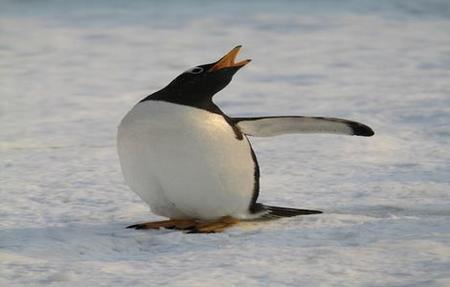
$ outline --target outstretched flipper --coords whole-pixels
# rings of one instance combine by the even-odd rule
[[[263,117],[231,118],[231,119],[243,133],[249,136],[265,137],[278,136],[276,135],[295,133],[327,133],[349,135],[366,136],[366,137],[374,135],[374,131],[368,126],[358,122],[337,118],[315,117],[293,116],[275,116],[273,117]]]

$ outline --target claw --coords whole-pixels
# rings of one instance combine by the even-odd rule
[[[229,216],[225,216],[217,220],[209,222],[200,222],[193,220],[184,220],[174,219],[161,221],[141,223],[128,226],[125,228],[132,228],[137,230],[154,229],[158,229],[162,228],[169,229],[182,230],[187,232],[185,233],[216,233],[224,231],[227,228],[238,223],[240,221]]]
[[[196,225],[196,221],[192,220],[182,220],[173,219],[169,220],[159,221],[153,222],[149,222],[131,225],[125,228],[133,228],[138,230],[149,229],[161,229],[159,228],[174,229],[183,230],[191,228],[195,226]]]

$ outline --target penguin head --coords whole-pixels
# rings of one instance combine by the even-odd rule
[[[172,95],[175,94],[179,97],[191,98],[191,100],[199,100],[207,98],[210,98],[229,84],[234,74],[241,68],[250,62],[252,60],[249,59],[237,62],[235,62],[235,59],[240,50],[241,46],[237,46],[219,60],[213,63],[196,66],[189,69],[173,80],[166,88],[171,90]]]

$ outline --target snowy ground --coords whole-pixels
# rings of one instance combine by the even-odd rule
[[[384,286],[450,286],[450,9],[447,1],[328,1],[312,2],[225,1],[212,4],[202,1],[161,3],[144,1],[121,2],[87,1],[0,1],[0,286]],[[157,218],[123,183],[115,148],[116,127],[122,116],[142,97],[162,87],[187,68],[215,60],[237,44],[243,45],[241,58],[252,58],[253,62],[239,72],[230,85],[216,97],[216,102],[231,115],[317,115],[350,118],[370,125],[377,133],[371,138],[319,135],[286,136],[252,140],[262,168],[261,202],[296,207],[322,209],[325,214],[285,219],[276,222],[240,225],[221,234],[189,235],[174,231],[136,231],[124,229],[126,225]]]

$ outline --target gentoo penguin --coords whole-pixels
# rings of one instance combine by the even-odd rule
[[[233,118],[226,115],[212,100],[213,96],[228,85],[237,71],[250,62],[250,59],[234,62],[241,46],[237,46],[219,60],[213,63],[196,66],[184,72],[162,89],[144,98],[131,109],[122,120],[118,128],[117,145],[122,171],[126,182],[133,191],[150,206],[153,213],[169,218],[169,220],[143,223],[130,226],[128,228],[147,229],[170,228],[202,233],[219,232],[241,220],[269,219],[307,214],[321,213],[320,211],[270,206],[257,203],[259,188],[259,169],[257,159],[247,136],[266,137],[290,133],[328,133],[363,136],[371,136],[375,133],[367,126],[357,122],[335,118],[294,116]]]

